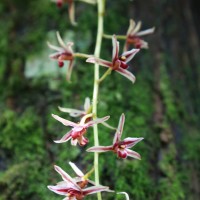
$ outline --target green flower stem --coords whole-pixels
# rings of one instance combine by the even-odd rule
[[[98,81],[98,83],[101,83],[107,76],[111,74],[112,70],[112,68],[111,68],[107,69],[107,70],[103,75]]]
[[[125,35],[116,35],[116,37],[117,39],[126,40],[127,36]],[[104,35],[102,36],[106,39],[112,39],[112,37],[113,35],[102,34]]]
[[[88,58],[94,55],[90,55],[81,53],[76,52],[78,53],[74,53],[73,55],[74,57],[83,58]]]
[[[96,44],[94,54],[95,57],[100,57],[100,53],[103,35],[103,26],[104,16],[105,0],[99,0],[97,1],[98,13],[98,24],[97,33]],[[97,114],[97,104],[98,100],[99,82],[98,84],[99,76],[99,65],[97,64],[95,64],[94,71],[94,78],[93,97],[93,106],[92,111],[95,117],[93,118],[96,118]],[[94,154],[94,161],[95,177],[95,181],[96,185],[99,185],[99,159],[98,154],[96,151]],[[93,126],[94,134],[94,144],[95,146],[99,146],[98,129],[97,125],[95,125]],[[102,200],[101,193],[97,193],[97,198],[98,200]]]

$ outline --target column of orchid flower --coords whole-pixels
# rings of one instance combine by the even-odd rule
[[[105,8],[105,0],[83,0],[79,0],[88,3],[97,4],[98,10],[98,23],[97,36],[94,56],[82,53],[73,52],[72,48],[73,44],[71,41],[65,44],[58,31],[56,34],[60,47],[55,46],[48,42],[48,46],[57,52],[50,55],[50,58],[57,60],[60,67],[63,67],[65,61],[69,61],[69,65],[67,69],[67,80],[70,81],[70,80],[75,58],[87,58],[86,62],[95,64],[94,69],[94,78],[93,101],[92,106],[88,97],[85,99],[84,110],[80,110],[69,108],[58,107],[63,112],[67,112],[73,117],[80,117],[79,123],[75,123],[53,114],[51,116],[63,124],[63,125],[72,127],[73,128],[59,140],[53,141],[56,143],[62,143],[71,140],[71,144],[83,146],[89,142],[85,135],[89,127],[93,126],[94,134],[94,146],[86,150],[89,152],[94,152],[94,167],[92,170],[85,174],[73,163],[69,161],[69,164],[73,169],[77,175],[74,179],[58,166],[54,166],[55,170],[61,175],[63,181],[58,183],[56,186],[48,186],[49,189],[58,194],[65,196],[65,200],[82,200],[87,195],[97,193],[97,199],[102,200],[101,193],[102,191],[111,192],[108,187],[100,185],[99,176],[98,158],[99,152],[106,152],[110,151],[117,154],[117,158],[127,158],[127,156],[137,159],[141,158],[138,153],[130,149],[144,138],[138,138],[128,137],[124,139],[121,139],[125,120],[125,114],[121,115],[118,126],[116,130],[112,144],[109,146],[99,146],[98,133],[98,129],[97,124],[101,123],[109,128],[113,128],[106,123],[110,116],[106,116],[102,118],[97,118],[97,103],[100,83],[113,71],[117,72],[128,79],[133,83],[135,82],[135,77],[131,72],[127,70],[128,66],[128,63],[141,48],[148,48],[148,44],[143,40],[140,37],[154,32],[154,28],[139,32],[141,25],[141,21],[137,24],[132,20],[130,20],[130,25],[126,35],[110,35],[104,34],[103,28],[103,24]],[[112,55],[112,60],[110,61],[104,60],[99,58],[100,56],[101,45],[103,37],[112,39],[113,50]],[[65,3],[67,3],[69,8],[69,17],[72,24],[76,25],[74,14],[74,0],[52,0],[56,2],[58,7],[60,7]],[[122,39],[126,40],[123,54],[119,56],[119,43],[116,39]],[[99,65],[108,68],[106,72],[99,78]],[[89,177],[94,170],[95,172],[95,182],[89,179]],[[126,192],[118,192],[118,194],[124,194],[127,200],[130,198]],[[135,49],[129,50],[129,45],[132,44],[137,48]],[[87,187],[88,183],[92,184],[94,186]]]

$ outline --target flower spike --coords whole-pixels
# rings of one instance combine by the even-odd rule
[[[135,82],[135,77],[132,73],[127,70],[128,66],[128,64],[127,63],[134,57],[137,52],[138,54],[139,49],[133,49],[129,51],[124,52],[121,56],[117,55],[119,54],[119,43],[117,40],[115,35],[113,35],[112,40],[113,47],[112,58],[112,62],[104,60],[99,58],[94,57],[90,57],[85,61],[91,63],[96,63],[100,65],[111,69],[119,73],[127,78],[133,83]]]
[[[126,41],[124,49],[124,51],[127,51],[129,47],[130,44],[133,44],[135,48],[139,48],[139,49],[143,48],[147,49],[148,47],[148,43],[140,38],[141,36],[145,36],[146,35],[151,34],[155,31],[155,27],[153,27],[144,31],[139,31],[141,27],[142,24],[140,20],[137,24],[136,24],[134,20],[132,19],[130,19],[130,23],[127,33],[126,37]]]
[[[129,149],[130,148],[134,146],[144,138],[133,138],[129,137],[124,139],[125,140],[121,140],[122,133],[125,120],[125,116],[123,113],[120,118],[118,128],[116,132],[113,140],[113,144],[109,146],[96,146],[92,147],[87,150],[89,152],[103,152],[112,151],[117,154],[118,157],[121,158],[127,158],[127,156],[137,159],[141,159],[141,155],[134,151]]]

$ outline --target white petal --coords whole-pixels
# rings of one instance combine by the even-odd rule
[[[129,27],[127,33],[127,35],[130,35],[133,30],[134,30],[135,26],[135,21],[132,19],[130,19],[130,22]]]
[[[70,116],[74,117],[78,117],[84,114],[85,112],[81,110],[74,109],[70,108],[65,108],[58,106],[60,107],[58,107],[60,111],[65,112],[70,114]]]
[[[131,33],[130,35],[135,35],[140,29],[142,24],[141,21],[139,21],[132,32]]]
[[[89,109],[91,105],[90,104],[90,99],[91,98],[87,97],[85,99],[84,107],[84,111],[86,111],[86,113]]]
[[[118,126],[118,131],[122,134],[125,120],[125,116],[123,112],[122,115],[121,114]]]
[[[48,47],[52,49],[60,52],[60,51],[64,51],[64,49],[63,48],[52,45],[50,42],[47,42]]]
[[[74,1],[70,2],[68,4],[68,9],[70,21],[72,25],[76,26],[77,24],[75,21],[75,8]]]
[[[142,31],[139,32],[134,35],[138,36],[142,36],[146,35],[151,34],[155,31],[155,27],[152,27],[152,28]]]
[[[114,144],[120,140],[121,138],[121,137],[123,130],[125,120],[125,116],[123,113],[120,117],[118,125],[117,132],[116,132],[113,140],[113,144]]]
[[[67,49],[67,47],[61,37],[59,32],[57,31],[56,33],[58,41],[61,47],[63,47],[66,51]]]
[[[74,164],[75,163],[69,162],[70,165],[74,171],[79,177],[83,177],[84,176],[83,172]]]

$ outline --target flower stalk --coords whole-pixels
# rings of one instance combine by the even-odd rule
[[[98,15],[98,22],[97,35],[95,48],[94,55],[95,57],[99,57],[100,55],[101,47],[102,43],[103,33],[104,14],[105,4],[105,0],[99,0],[97,1]],[[93,96],[93,103],[92,112],[96,118],[97,115],[97,108],[98,98],[99,84],[98,79],[99,81],[99,64],[96,63],[94,69],[94,77]],[[96,185],[99,185],[99,161],[99,157],[97,152],[95,152],[94,155],[94,161],[95,177],[95,181]],[[93,126],[94,134],[94,145],[97,146],[99,145],[98,130],[97,124]],[[97,193],[97,198],[98,200],[102,200],[101,193]]]

